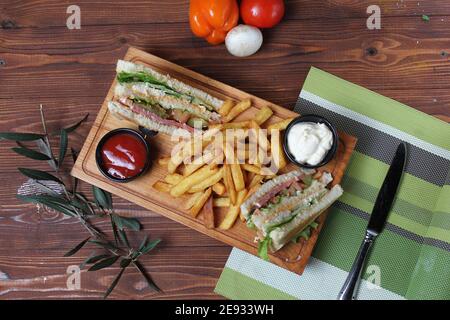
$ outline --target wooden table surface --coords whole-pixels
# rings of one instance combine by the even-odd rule
[[[275,28],[264,32],[264,46],[255,56],[243,59],[231,57],[223,46],[211,46],[191,34],[188,22],[188,2],[179,0],[167,1],[75,1],[81,8],[81,30],[67,30],[67,7],[75,2],[50,0],[32,1],[0,1],[0,130],[41,131],[38,109],[40,102],[44,105],[50,129],[74,123],[89,111],[90,119],[71,139],[72,146],[80,147],[113,79],[116,60],[123,56],[129,44],[288,108],[292,109],[309,69],[313,65],[447,121],[450,117],[450,2],[446,0],[380,0],[382,30],[367,30],[366,25],[366,8],[374,2],[367,0],[307,0],[287,1],[287,12],[283,22]],[[74,257],[62,258],[63,254],[87,236],[76,221],[52,212],[37,212],[36,206],[20,203],[14,196],[20,184],[25,180],[16,170],[17,166],[30,167],[33,163],[10,152],[13,143],[1,142],[0,151],[0,299],[99,298],[119,269],[81,273],[81,290],[69,291],[66,285],[68,266],[80,263],[91,251],[85,248]],[[147,215],[141,219],[146,233],[164,240],[156,251],[142,260],[164,292],[158,295],[146,288],[138,273],[130,269],[110,297],[123,299],[174,298],[213,299],[222,298],[212,292],[230,251],[230,247],[153,213],[148,213],[123,199],[115,198],[115,206],[121,214]],[[423,21],[422,14],[430,16],[430,22]]]

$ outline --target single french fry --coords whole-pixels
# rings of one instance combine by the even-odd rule
[[[253,129],[253,133],[257,135],[258,147],[265,151],[269,149],[270,144],[268,139],[267,136],[267,132],[265,129],[264,131],[262,130],[257,122],[253,120],[251,120],[250,123],[250,128]]]
[[[173,174],[169,174],[165,176],[164,181],[168,183],[169,184],[174,185],[179,183],[183,178],[182,174],[174,173]]]
[[[231,228],[236,220],[240,213],[240,206],[244,200],[245,197],[247,193],[247,189],[242,189],[244,190],[239,191],[237,195],[237,203],[229,207],[228,211],[224,219],[219,226],[220,229],[226,230]]]
[[[200,168],[204,166],[204,163],[196,163],[192,162],[192,163],[185,164],[182,168],[181,173],[184,176],[188,176],[190,175]]]
[[[162,166],[166,166],[170,160],[170,157],[163,157],[158,159],[158,164]]]
[[[225,193],[225,185],[222,183],[220,182],[215,183],[212,187],[212,189],[216,194],[221,196],[222,195]]]
[[[241,101],[232,108],[227,115],[223,117],[222,122],[225,123],[229,122],[235,118],[240,114],[249,108],[250,108],[251,104],[251,100],[250,99],[246,99]]]
[[[260,167],[265,163],[266,163],[270,162],[270,158],[268,156],[268,150],[265,150],[259,146],[259,143],[257,143],[256,147],[252,144],[253,145],[249,145],[249,150],[248,159],[246,159],[246,163],[248,163],[258,167]]]
[[[213,199],[213,206],[216,207],[229,207],[231,205],[230,198],[226,197],[220,197],[222,198],[217,198]]]
[[[263,150],[263,148],[259,148],[258,151],[258,153],[256,159],[251,159],[254,161],[250,162],[249,160],[249,163],[261,168],[265,165],[266,165],[270,164],[271,160],[271,158],[269,154],[268,155],[268,150]]]
[[[283,120],[279,122],[275,123],[272,124],[267,127],[268,134],[270,135],[272,130],[277,130],[281,131],[286,129],[286,128],[289,124],[294,118],[289,118],[284,120]]]
[[[224,168],[223,180],[227,191],[231,201],[234,205],[236,203],[237,197],[236,191],[234,185],[233,179],[232,177],[230,165],[226,164],[222,167]]]
[[[271,140],[271,151],[272,159],[279,171],[280,170],[287,166],[287,161],[285,157],[284,152],[282,148],[281,136],[279,131],[276,131],[272,133]]]
[[[202,210],[204,222],[205,226],[209,229],[213,229],[215,227],[214,218],[213,203],[213,199],[212,194],[208,199],[204,205]]]
[[[204,193],[202,192],[198,192],[196,193],[191,195],[184,204],[183,208],[186,210],[187,210],[191,209],[201,196]]]
[[[243,169],[249,172],[256,174],[260,174],[260,168],[257,166],[250,164],[242,164],[242,169]]]
[[[200,211],[203,207],[208,199],[211,195],[211,188],[208,188],[199,198],[192,208],[190,209],[190,213],[194,218],[198,215]]]
[[[222,180],[223,176],[223,168],[221,168],[215,173],[206,178],[200,182],[196,184],[195,184],[189,189],[189,193],[194,193],[202,191],[209,187],[210,187]]]
[[[212,169],[208,166],[204,166],[204,167],[198,170],[191,175],[183,178],[180,182],[171,188],[170,193],[173,197],[178,197],[182,195],[188,191],[191,187],[197,184],[214,174],[219,170],[217,169]]]
[[[211,162],[212,158],[213,158],[214,154],[211,152],[204,155],[199,158],[195,159],[190,163],[186,164],[185,165],[181,171],[183,176],[188,176],[203,166],[207,163]]]
[[[249,121],[242,121],[238,122],[230,122],[222,124],[222,129],[226,130],[227,129],[243,129],[248,128],[249,124]]]
[[[152,187],[156,190],[160,192],[169,193],[172,187],[173,186],[169,184],[161,181],[156,181],[153,185]]]
[[[235,190],[239,192],[245,188],[245,182],[241,168],[239,164],[231,164],[230,166],[233,180],[235,188]]]
[[[254,119],[258,124],[259,125],[263,124],[266,121],[272,116],[273,112],[268,106],[264,106],[257,112],[254,118]]]
[[[224,145],[224,153],[226,161],[224,161],[228,164],[232,164],[237,162],[236,155],[232,146],[229,142],[225,142]]]
[[[180,164],[181,165],[182,161],[183,163],[184,157],[183,151],[179,151],[181,152],[177,152],[174,156],[172,156],[167,164],[167,168],[169,173],[175,173],[175,172]]]
[[[254,187],[256,185],[260,185],[260,183],[263,179],[263,176],[258,174],[257,175],[256,174],[250,183],[249,187],[250,189]]]
[[[227,115],[234,105],[234,102],[232,100],[228,99],[224,101],[222,105],[219,109],[218,112],[222,117]]]

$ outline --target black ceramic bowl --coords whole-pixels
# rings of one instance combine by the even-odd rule
[[[97,166],[101,173],[107,178],[113,181],[122,183],[131,181],[137,178],[145,173],[149,169],[151,161],[150,160],[150,147],[149,143],[146,138],[141,132],[128,128],[119,128],[109,132],[102,137],[97,146],[96,151],[96,160]],[[108,139],[115,135],[124,133],[131,135],[139,139],[143,144],[145,148],[146,152],[146,160],[145,164],[143,168],[140,172],[133,176],[124,179],[118,178],[109,174],[107,170],[103,164],[102,153],[101,153],[103,146]]]
[[[300,116],[291,121],[287,127],[284,134],[283,144],[283,148],[286,155],[290,161],[301,167],[307,168],[311,168],[311,169],[320,167],[328,163],[334,156],[337,150],[338,144],[338,136],[336,128],[325,118],[317,115],[303,115],[305,116]],[[326,125],[330,130],[332,132],[333,140],[332,146],[321,162],[316,165],[311,165],[304,163],[298,162],[290,151],[288,146],[288,142],[287,138],[289,134],[290,129],[296,124],[301,123],[301,122],[322,123]]]

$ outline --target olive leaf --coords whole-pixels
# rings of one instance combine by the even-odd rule
[[[11,149],[18,154],[34,160],[51,160],[51,158],[45,154],[42,153],[28,148],[23,146],[19,147],[15,147]]]
[[[61,167],[65,157],[67,151],[68,139],[68,135],[66,130],[65,129],[61,129],[60,137],[59,154],[58,163],[58,167]]]
[[[81,242],[76,246],[65,254],[64,253],[64,257],[68,257],[73,255],[79,251],[87,242],[90,238],[89,236],[88,238],[87,238]]]
[[[148,235],[145,235],[145,236],[140,245],[138,248],[138,251],[141,252],[142,252],[143,249],[147,243],[148,239]]]
[[[77,191],[79,179],[75,177],[73,177],[73,188],[72,193],[75,195],[77,195]],[[73,162],[73,164],[75,164],[78,156],[77,152],[72,148],[71,149],[71,154]]]
[[[114,264],[119,258],[119,256],[112,256],[101,260],[93,265],[87,270],[90,271],[96,271],[101,269],[106,268]]]
[[[161,241],[160,239],[157,239],[149,242],[148,240],[148,236],[146,235],[139,246],[137,251],[133,253],[133,259],[135,259],[142,255],[147,253],[149,252],[157,246]]]
[[[83,118],[73,125],[70,126],[62,129],[63,130],[65,130],[67,134],[69,134],[73,132],[84,122],[88,119],[89,113],[88,112]],[[49,135],[54,136],[58,136],[61,134],[61,130],[53,132]]]
[[[117,223],[116,225],[114,214],[111,214],[110,216],[110,220],[114,237],[115,243],[117,247],[119,245],[119,241],[118,228]]]
[[[112,242],[107,241],[97,240],[90,240],[89,242],[101,247],[105,249],[116,250],[120,249],[119,248],[111,243]]]
[[[114,237],[117,245],[120,242],[124,244],[127,248],[130,248],[129,242],[124,229],[123,228],[122,218],[116,214],[112,213],[110,216]]]
[[[41,139],[36,141],[37,146],[41,152],[47,155],[50,159],[48,162],[49,166],[54,170],[56,171],[58,166],[57,163],[57,162],[52,153],[52,151],[50,147],[44,139]]]
[[[106,299],[110,294],[116,286],[118,283],[125,270],[125,268],[122,268],[119,273],[113,281],[110,286],[107,290],[104,295],[104,299]]]
[[[47,173],[48,172],[33,169],[23,168],[18,168],[19,171],[24,175],[30,178],[37,180],[48,180],[57,182],[61,184],[63,184],[63,182],[59,179],[51,174]]]
[[[66,132],[67,133],[71,133],[77,129],[80,125],[88,119],[89,113],[87,114],[79,121],[75,124],[69,127],[64,129]]]
[[[127,236],[124,230],[118,230],[118,233],[119,237],[124,245],[128,248],[132,248],[131,247],[128,240]]]
[[[71,149],[71,154],[74,165],[77,159],[78,155],[77,151],[73,148],[69,148]]]
[[[123,226],[128,228],[134,231],[139,231],[141,228],[140,222],[136,218],[126,217],[120,217],[122,221]]]
[[[58,197],[61,195],[50,187],[46,185],[40,181],[34,180],[34,184],[33,186],[37,189],[43,194],[52,195]]]
[[[141,248],[140,252],[142,252],[142,254],[146,254],[147,253],[156,247],[161,241],[160,239],[157,239],[149,242]]]
[[[84,260],[82,264],[80,264],[80,269],[84,267],[85,265],[90,264],[96,263],[96,262],[111,256],[110,254],[104,254],[96,255],[94,251],[89,257]]]
[[[146,281],[149,287],[156,291],[160,292],[161,290],[154,282],[152,278],[150,276],[146,271],[142,265],[138,261],[134,261],[133,264],[136,268],[142,275]]]
[[[101,208],[108,210],[112,209],[112,198],[111,193],[108,192],[98,187],[94,186],[92,186],[94,198],[97,205]]]
[[[77,192],[74,192],[75,198],[82,202],[85,205],[81,208],[87,209],[86,212],[89,216],[93,215],[92,216],[96,215],[96,214],[93,207],[92,206],[91,202],[82,194]],[[74,189],[75,191],[75,187],[74,185]]]
[[[135,231],[139,231],[141,227],[140,222],[135,218],[127,217],[123,217],[116,214],[112,214],[112,215],[117,226],[119,230],[123,230],[125,226],[126,227],[131,230]]]
[[[50,208],[70,216],[76,216],[76,212],[74,212],[69,203],[63,198],[50,195],[17,195],[17,198],[25,202],[38,203],[42,204]]]
[[[41,134],[27,133],[6,132],[5,132],[0,132],[0,139],[3,140],[22,141],[32,141],[41,139],[45,137],[45,136]]]

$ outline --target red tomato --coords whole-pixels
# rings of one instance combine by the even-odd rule
[[[260,28],[270,28],[274,26],[280,22],[284,14],[285,10],[284,0],[241,0],[240,13],[243,20],[246,24],[254,26]]]

